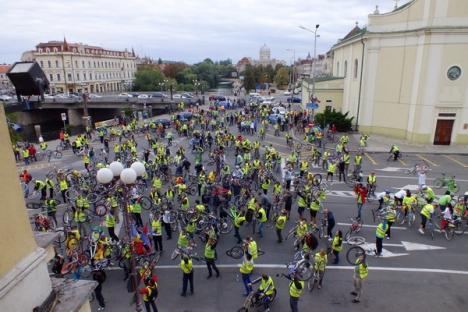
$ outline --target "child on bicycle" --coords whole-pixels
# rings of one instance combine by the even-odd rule
[[[445,209],[446,210],[442,211],[442,217],[440,223],[440,230],[443,232],[445,232],[445,228],[449,225],[449,223],[453,222],[454,209],[453,208],[451,204],[448,204]]]

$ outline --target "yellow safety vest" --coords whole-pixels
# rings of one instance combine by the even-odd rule
[[[112,215],[108,215],[110,214],[106,215],[105,220],[105,224],[107,228],[110,228],[115,227],[115,217]]]
[[[282,215],[278,217],[276,221],[276,228],[282,230],[280,229],[284,229],[286,220],[287,220],[287,217],[283,215]]]
[[[254,266],[253,262],[245,259],[244,260],[241,265],[240,270],[241,273],[246,274],[250,274],[253,270]]]
[[[289,285],[289,293],[291,297],[298,298],[302,295],[304,287],[304,281],[298,281],[302,287],[301,289],[297,289],[295,284],[294,281],[291,281]]]
[[[192,272],[192,268],[193,268],[192,264],[192,260],[190,258],[187,262],[187,264],[182,258],[180,265],[181,268],[184,273],[184,274],[188,274]]]

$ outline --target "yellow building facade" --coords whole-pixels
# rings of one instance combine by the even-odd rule
[[[468,0],[412,0],[391,12],[382,14],[377,11],[369,15],[367,28],[356,28],[342,40],[332,47],[333,55],[333,76],[343,78],[343,99],[341,110],[353,116],[361,132],[380,134],[416,143],[446,145],[468,143],[468,59],[465,54],[468,49]]]

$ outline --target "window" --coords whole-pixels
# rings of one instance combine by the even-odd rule
[[[61,79],[60,74],[57,74],[57,81],[61,81]]]
[[[344,77],[348,76],[347,75],[347,61],[345,61],[344,66]]]
[[[72,76],[71,73],[69,73],[68,72],[67,77],[70,82],[72,80]]]
[[[355,59],[354,66],[354,78],[357,78],[358,74],[358,61],[359,60]]]
[[[85,68],[85,61],[83,59],[82,64],[82,68]]]
[[[337,67],[336,65],[337,69],[336,72],[336,76],[339,77],[340,75],[340,64],[341,63],[337,62]]]
[[[76,75],[78,82],[80,79],[80,75],[78,72]]]
[[[79,66],[78,65],[78,61],[75,60],[75,67],[78,68]]]
[[[57,59],[55,62],[56,68],[59,68],[59,62]]]
[[[51,68],[51,63],[52,62],[48,61],[48,68]]]
[[[88,62],[88,68],[92,67],[91,66],[91,62],[89,60]]]
[[[96,62],[94,60],[94,68],[96,68]]]
[[[40,63],[40,67],[43,68],[44,67],[43,62],[41,59]]]
[[[84,80],[88,79],[87,78],[87,77],[86,73],[83,73]]]
[[[51,74],[49,74],[49,78],[51,78],[48,80],[53,81],[53,75]]]

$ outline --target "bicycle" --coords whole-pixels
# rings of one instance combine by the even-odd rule
[[[413,175],[413,176],[420,172],[426,172],[431,170],[431,169],[428,164],[424,161],[420,162],[422,163],[417,163],[412,167],[408,169],[406,169],[405,173],[408,175]]]
[[[225,252],[227,256],[228,256],[234,259],[241,259],[244,255],[246,246],[245,248],[244,245],[237,245],[229,249]],[[257,249],[257,255],[260,256],[265,254],[265,252],[263,250]]]
[[[286,266],[288,272],[287,276],[291,276],[290,275],[295,273],[299,280],[306,281],[308,281],[312,276],[312,272],[310,269],[311,263],[308,253],[307,255],[302,253],[300,258],[299,260],[293,259],[293,261],[289,262]]]
[[[276,289],[274,289],[272,294],[269,296],[263,293],[264,292],[257,291],[255,292],[251,291],[244,301],[243,306],[239,309],[236,311],[241,312],[250,312],[257,311],[265,306],[266,304],[271,305],[271,303],[275,300],[276,296]]]
[[[352,246],[348,250],[346,254],[346,258],[347,262],[351,265],[355,265],[356,261],[362,256],[366,257],[368,255],[376,255],[376,251],[373,245],[369,244],[366,244],[365,238],[360,236],[355,236],[348,240],[348,244]]]
[[[397,213],[396,217],[396,221],[400,223],[401,224],[407,223],[408,227],[411,227],[414,223],[416,219],[415,210],[414,206],[412,205],[408,207],[401,206]],[[407,211],[405,216],[405,213],[406,209]]]
[[[455,179],[455,176],[449,177],[447,177],[445,173],[441,173],[441,176],[435,179],[434,184],[434,185],[437,189],[441,189],[442,188],[447,187],[448,190],[453,193],[457,193],[459,190],[458,186]]]
[[[345,241],[349,241],[350,238],[352,234],[357,233],[359,233],[362,228],[362,225],[363,223],[361,219],[358,219],[350,218],[351,222],[350,228],[349,228],[344,237]]]
[[[312,272],[312,276],[308,281],[308,282],[307,286],[309,291],[311,292],[319,285],[320,279],[320,272],[314,268]]]

